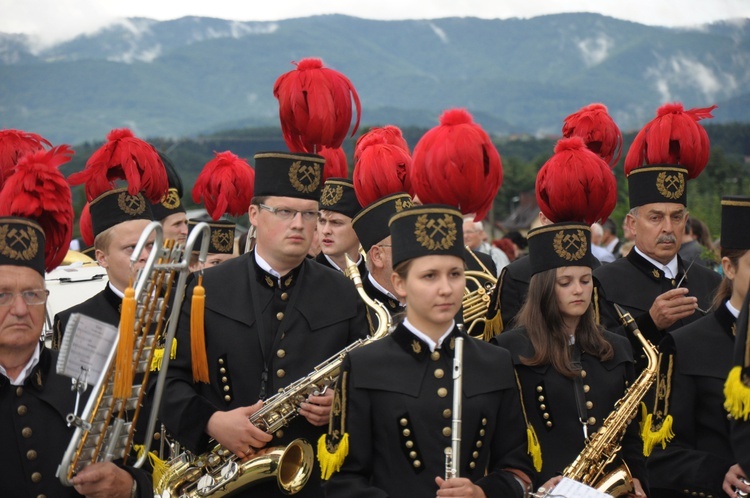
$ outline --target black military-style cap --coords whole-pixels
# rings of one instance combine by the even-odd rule
[[[404,210],[392,216],[389,223],[390,232],[392,237],[392,263],[394,267],[404,261],[418,257],[430,255],[452,255],[463,259],[464,253],[463,228],[463,214],[454,207],[445,205],[428,204],[414,207]]]
[[[628,176],[630,209],[653,203],[677,203],[687,206],[687,192],[688,170],[680,165],[653,165],[640,167],[632,170]]]
[[[746,196],[727,196],[722,198],[721,202],[722,214],[720,243],[722,248],[731,249],[750,249],[750,220],[750,197]]]
[[[127,221],[143,219],[152,221],[154,219],[151,204],[140,192],[136,195],[129,194],[127,187],[123,187],[105,192],[90,202],[90,211],[94,238],[104,231],[114,226]]]
[[[203,221],[196,219],[189,219],[188,226],[189,234],[196,227],[198,223],[205,222],[209,227],[209,241],[208,254],[232,254],[234,250],[235,231],[236,224],[228,220],[208,221]],[[193,252],[199,252],[202,242],[202,233],[196,239],[193,248]]]
[[[357,199],[352,181],[345,178],[332,178],[327,179],[324,184],[320,198],[320,209],[339,213],[353,219],[362,208]]]
[[[43,230],[37,222],[25,218],[9,216],[0,218],[0,265],[7,265],[28,267],[37,271],[44,277],[45,271],[45,235]]]
[[[352,225],[365,252],[367,252],[375,245],[390,235],[389,224],[390,218],[394,215],[398,213],[414,206],[413,201],[407,192],[397,192],[373,202],[359,212],[352,220]]]
[[[273,152],[262,152],[254,155],[255,172],[254,197],[277,196],[298,198],[319,201],[322,185],[322,175],[325,159],[319,155],[303,153]]]
[[[184,205],[181,201],[183,193],[182,181],[178,174],[175,166],[166,154],[162,152],[157,152],[162,161],[167,172],[167,176],[169,184],[169,188],[167,193],[161,201],[152,204],[152,208],[154,220],[161,221],[173,214],[186,212]]]
[[[593,267],[594,258],[591,252],[591,234],[590,227],[584,223],[572,222],[563,222],[539,227],[529,231],[527,237],[532,275],[548,270],[568,266],[584,266]]]

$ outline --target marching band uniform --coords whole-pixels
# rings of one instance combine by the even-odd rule
[[[16,365],[0,364],[0,441],[4,441],[0,464],[3,469],[3,477],[0,481],[0,495],[11,497],[81,497],[74,487],[64,486],[56,474],[75,430],[65,419],[68,414],[74,413],[77,392],[71,389],[71,379],[56,372],[58,352],[49,350],[39,340],[43,327],[44,303],[26,304],[25,317],[16,310],[16,299],[27,299],[17,294],[4,309],[3,359],[23,358],[29,353],[28,362],[14,378],[9,377]],[[21,291],[28,285],[35,285],[25,270],[38,271],[42,284],[45,270],[51,271],[61,263],[70,242],[73,213],[70,189],[57,167],[69,160],[73,152],[66,145],[48,151],[30,152],[18,162],[18,169],[8,177],[0,195],[2,244],[5,249],[0,256],[0,267],[7,273],[13,267],[24,267],[24,273],[15,272]],[[150,476],[144,470],[122,467],[133,479],[132,496],[142,498],[153,494]],[[14,320],[30,325],[21,339],[18,328],[12,325]],[[85,407],[91,388],[82,393],[79,406]],[[38,178],[45,179],[43,189],[38,186]],[[27,191],[28,185],[32,185],[33,191]],[[5,349],[10,346],[11,354]],[[12,314],[18,318],[8,318]]]
[[[724,404],[724,384],[732,365],[738,311],[737,293],[743,291],[733,285],[747,285],[735,280],[728,295],[724,293],[724,300],[711,314],[668,334],[659,346],[661,354],[661,373],[657,390],[657,402],[653,417],[657,420],[645,429],[648,441],[654,432],[660,439],[654,442],[653,451],[647,459],[654,497],[682,496],[695,493],[711,496],[724,496],[722,487],[727,471],[739,460],[730,443],[730,418]],[[750,198],[733,196],[722,198],[722,251],[750,250],[750,235],[746,229],[750,220]],[[736,275],[745,270],[735,266]],[[744,260],[738,264],[746,265]]]
[[[604,361],[584,350],[573,340],[571,344],[571,358],[579,357],[581,372],[575,379],[562,375],[550,364],[532,366],[525,364],[523,360],[535,357],[535,349],[525,327],[518,327],[495,336],[491,342],[510,351],[519,381],[527,420],[536,433],[541,451],[541,467],[537,468],[539,486],[559,474],[574,461],[585,445],[585,434],[592,434],[597,431],[635,378],[631,349],[626,338],[602,329],[603,338],[613,346],[614,353],[611,359]],[[531,230],[528,236],[530,269],[533,274],[566,266],[593,266],[594,259],[590,251],[590,231],[588,225],[580,223],[558,223]],[[637,431],[637,423],[631,423],[623,439],[621,456],[628,466],[633,476],[645,484],[645,466]],[[558,234],[574,236],[585,234],[585,240],[578,240],[579,255],[555,253],[552,240]]]
[[[191,362],[190,305],[196,282],[188,287],[177,332],[178,349],[168,371],[161,417],[170,433],[193,453],[203,453],[208,449],[209,437],[204,430],[213,413],[253,404],[259,399],[266,399],[296,380],[306,377],[316,366],[354,341],[367,335],[365,312],[352,283],[345,276],[306,259],[286,275],[273,275],[268,264],[259,257],[257,249],[206,271],[202,280],[205,291],[205,337],[210,383],[194,383]],[[307,154],[265,153],[256,155],[255,195],[318,199],[321,157]],[[326,429],[311,426],[303,417],[296,417],[288,426],[276,432],[270,446],[284,445],[300,436],[314,442]],[[282,496],[275,482],[254,486],[238,496]],[[319,471],[313,469],[310,481],[298,496],[321,496],[322,492],[318,483]],[[294,176],[295,171],[313,172],[307,176]],[[297,182],[290,184],[290,171]]]
[[[332,425],[335,435],[347,434],[349,451],[340,470],[324,485],[328,497],[373,496],[435,496],[436,488],[435,477],[445,474],[445,448],[451,446],[452,367],[454,339],[459,336],[464,337],[461,454],[458,458],[460,476],[468,478],[483,489],[487,496],[523,496],[524,487],[516,477],[529,477],[534,474],[525,448],[524,423],[509,356],[506,352],[469,337],[453,325],[437,345],[408,323],[408,318],[387,337],[351,352],[344,362],[334,405],[342,407]],[[462,217],[459,212],[445,206],[418,206],[394,215],[391,223],[394,263],[429,254],[444,254],[462,257],[461,233]],[[426,213],[432,219],[439,215],[452,218],[454,228],[444,241],[458,233],[450,248],[429,250],[419,244],[415,222],[418,216]]]
[[[626,258],[621,258],[596,270],[595,275],[599,283],[596,299],[602,325],[626,336],[613,305],[618,304],[632,315],[645,338],[656,346],[667,333],[702,317],[704,313],[697,310],[691,315],[676,321],[664,330],[658,328],[649,312],[657,297],[679,286],[689,289],[689,295],[697,298],[697,306],[702,310],[709,309],[712,295],[722,279],[717,273],[698,265],[687,266],[677,254],[687,216],[686,211],[677,226],[659,226],[672,232],[658,235],[672,237],[674,252],[669,262],[657,261],[655,254],[659,251],[655,234],[645,234],[645,221],[640,225],[636,216],[636,231],[640,226],[644,233],[636,234],[636,245]],[[645,125],[636,137],[626,156],[625,169],[629,186],[629,200],[631,209],[638,208],[640,217],[648,216],[648,206],[670,204],[687,207],[687,182],[698,176],[708,161],[708,136],[697,120],[709,117],[712,109],[694,109],[683,111],[682,105],[675,103],[660,107],[654,120]],[[645,357],[641,354],[636,354],[636,371],[643,370]],[[630,337],[635,352],[640,350],[635,338]],[[666,248],[661,251],[666,258]],[[655,257],[647,256],[648,251]]]

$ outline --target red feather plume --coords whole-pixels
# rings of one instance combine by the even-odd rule
[[[716,105],[706,108],[696,108],[685,111],[681,103],[672,103],[661,106],[657,111],[656,117],[642,128],[636,136],[628,152],[625,162],[625,171],[626,175],[636,168],[649,164],[663,164],[680,165],[688,168],[688,178],[693,179],[700,175],[708,162],[710,150],[710,144],[708,136],[704,128],[698,123],[701,119],[712,118],[711,111],[718,107]]]
[[[88,246],[92,246],[94,242],[95,237],[94,237],[92,221],[90,211],[90,206],[88,202],[84,205],[79,220],[79,229],[84,243]]]
[[[323,171],[323,182],[329,178],[348,178],[349,174],[347,159],[344,151],[342,147],[333,148],[324,147],[317,153],[326,159]]]
[[[238,157],[230,151],[215,153],[215,157],[205,165],[198,177],[192,191],[193,202],[198,203],[202,202],[212,219],[217,220],[227,213],[237,216],[247,213],[253,196],[255,175],[254,171],[247,161]]]
[[[356,142],[354,149],[354,157],[355,165],[358,160],[363,149],[374,143],[383,143],[397,146],[403,149],[407,154],[411,154],[407,143],[403,136],[401,129],[393,125],[386,125],[384,126],[371,128],[368,132],[361,135]]]
[[[502,162],[498,152],[487,133],[477,124],[473,122],[472,116],[464,109],[453,109],[444,112],[440,118],[440,124],[427,132],[415,147],[410,175],[415,195],[424,203],[441,203],[455,206],[465,214],[475,213],[475,220],[482,220],[490,209],[502,182]]]
[[[31,154],[24,155],[17,163],[14,173],[7,178],[0,195],[0,204],[4,215],[17,216],[36,220],[45,232],[45,266],[47,271],[51,271],[61,263],[67,253],[71,240],[74,214],[72,204],[72,196],[70,188],[58,167],[70,160],[74,152],[68,145],[62,145],[46,151],[42,150]]]
[[[282,75],[275,82],[273,92],[279,103],[279,116],[285,142],[292,152],[319,153],[322,147],[337,148],[341,146],[348,133],[352,119],[352,99],[356,107],[357,118],[352,133],[352,137],[358,128],[361,114],[361,106],[357,92],[350,80],[341,73],[329,68],[324,68],[321,60],[316,58],[306,58],[295,64],[297,68]]]
[[[133,196],[143,191],[144,196],[153,202],[158,202],[167,194],[169,186],[165,167],[155,148],[150,144],[134,136],[130,129],[114,129],[107,136],[107,142],[91,155],[82,171],[70,175],[68,180],[71,185],[85,184],[87,200],[91,201],[103,193],[117,187],[116,180],[126,180],[129,192]]]
[[[10,175],[19,158],[28,153],[32,153],[44,149],[44,146],[51,147],[51,143],[44,138],[37,134],[27,132],[13,129],[0,130],[0,189],[2,186],[5,178]]]
[[[355,147],[355,165],[353,175],[353,183],[356,196],[360,205],[366,206],[385,196],[398,192],[407,192],[412,196],[414,192],[412,188],[409,171],[411,169],[412,159],[408,151],[398,140],[389,140],[389,136],[383,133],[381,129],[374,129],[360,137]]]
[[[581,137],[588,148],[601,157],[612,167],[616,165],[621,155],[622,149],[622,133],[608,112],[606,106],[600,103],[594,103],[580,109],[574,113],[566,117],[562,130],[563,136],[567,138],[574,136]]]
[[[557,143],[554,155],[541,167],[536,180],[536,194],[537,202],[543,214],[554,222],[584,222],[588,224],[606,220],[614,209],[617,201],[617,187],[615,177],[608,165],[603,159],[586,147],[581,137],[563,138]]]

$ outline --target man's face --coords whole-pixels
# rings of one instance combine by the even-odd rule
[[[30,353],[35,345],[40,339],[45,317],[45,303],[30,305],[26,304],[20,293],[26,291],[44,289],[44,280],[40,273],[30,268],[3,264],[0,268],[0,293],[16,293],[9,305],[0,306],[0,351],[17,351],[21,355],[25,356]]]
[[[469,246],[469,249],[475,249],[479,247],[482,243],[482,231],[475,226],[473,221],[464,221],[464,245]]]
[[[186,214],[181,212],[172,214],[163,219],[161,223],[162,223],[164,239],[170,239],[182,243],[186,241],[188,233],[188,223]]]
[[[113,227],[108,245],[104,250],[96,249],[96,258],[100,265],[107,270],[109,280],[114,287],[122,292],[128,287],[131,277],[135,278],[135,270],[142,268],[147,260],[152,245],[147,245],[140,255],[132,271],[130,265],[130,258],[143,231],[151,221],[145,220],[131,220],[119,224]]]
[[[317,222],[318,202],[314,200],[268,196],[264,205],[276,210],[297,211],[291,219],[285,219],[277,213],[272,212],[253,203],[249,209],[250,221],[257,229],[257,240],[256,245],[260,254],[272,267],[281,266],[293,268],[300,264],[306,256],[312,241]],[[315,213],[309,220],[304,217],[302,212]]]
[[[628,227],[635,235],[635,244],[641,251],[662,264],[666,264],[674,258],[680,247],[680,243],[687,219],[687,211],[684,205],[673,203],[653,203],[640,206],[635,215],[629,214],[626,219]]]
[[[359,241],[351,222],[352,218],[337,212],[323,210],[319,215],[317,228],[318,232],[318,238],[322,252],[331,257],[339,257],[345,254],[350,254],[359,249]]]

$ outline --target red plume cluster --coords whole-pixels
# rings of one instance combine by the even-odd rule
[[[616,165],[621,155],[622,141],[622,132],[608,113],[606,106],[600,103],[593,103],[566,117],[562,130],[563,136],[567,138],[575,136],[582,138],[587,147],[602,158],[612,167]]]
[[[634,169],[647,164],[661,164],[680,165],[688,168],[688,178],[693,179],[700,175],[708,162],[710,149],[710,143],[705,129],[698,123],[701,119],[712,118],[711,111],[717,107],[716,105],[706,108],[696,108],[685,111],[681,103],[672,103],[661,106],[657,111],[656,117],[642,128],[637,135],[627,154],[625,162],[625,170],[626,176]]]
[[[477,124],[473,122],[472,116],[464,109],[453,109],[444,112],[440,118],[440,125],[428,131],[415,147],[410,175],[415,194],[424,203],[441,203],[455,206],[465,214],[476,213],[475,220],[482,220],[489,210],[502,182],[502,164],[500,156],[487,133]]]
[[[58,167],[70,160],[74,152],[68,145],[61,145],[48,151],[42,150],[22,156],[15,167],[14,173],[8,176],[0,194],[0,204],[4,215],[17,216],[36,220],[45,232],[45,266],[47,271],[51,271],[61,263],[67,253],[72,235],[73,219],[72,194],[69,186]]]
[[[0,130],[0,189],[2,186],[5,178],[11,174],[14,167],[20,158],[27,153],[32,153],[44,149],[44,146],[51,147],[51,143],[44,138],[37,134],[13,129]]]
[[[83,242],[88,246],[93,246],[95,238],[93,232],[93,228],[91,216],[90,211],[90,206],[88,202],[84,204],[79,220],[79,228]]]
[[[318,154],[325,158],[325,163],[322,176],[323,176],[323,182],[329,178],[348,178],[349,175],[347,159],[344,151],[342,147],[334,148],[324,147],[318,151]]]
[[[352,133],[352,137],[359,126],[361,107],[358,95],[351,81],[344,75],[332,69],[323,67],[322,60],[315,58],[306,58],[296,64],[296,69],[282,75],[275,81],[273,93],[279,102],[279,114],[284,140],[291,151],[298,152],[318,153],[322,147],[337,148],[341,146],[348,133],[352,119],[352,99],[356,106],[357,117]]]
[[[361,136],[356,143],[354,152],[355,164],[353,175],[353,182],[356,196],[360,205],[366,206],[383,197],[398,192],[407,192],[413,196],[413,191],[409,175],[412,159],[409,153],[408,146],[399,128],[390,125],[380,128],[374,128]]]
[[[247,162],[229,151],[215,153],[215,157],[205,165],[198,177],[192,191],[193,202],[199,203],[202,201],[212,219],[217,220],[226,213],[237,216],[247,212],[253,196],[255,175],[254,171]]]
[[[617,201],[617,187],[614,175],[606,162],[588,148],[580,137],[562,138],[557,144],[554,155],[541,167],[536,180],[536,194],[537,202],[543,214],[554,222],[576,221],[590,224],[607,219],[614,209]]]
[[[107,136],[107,143],[94,152],[86,163],[84,170],[69,176],[68,180],[71,185],[85,184],[87,200],[91,201],[103,193],[117,187],[116,180],[126,180],[128,187],[128,191],[132,196],[142,191],[145,196],[153,202],[159,202],[167,192],[169,187],[166,170],[155,148],[150,144],[134,136],[130,129],[114,129]]]

